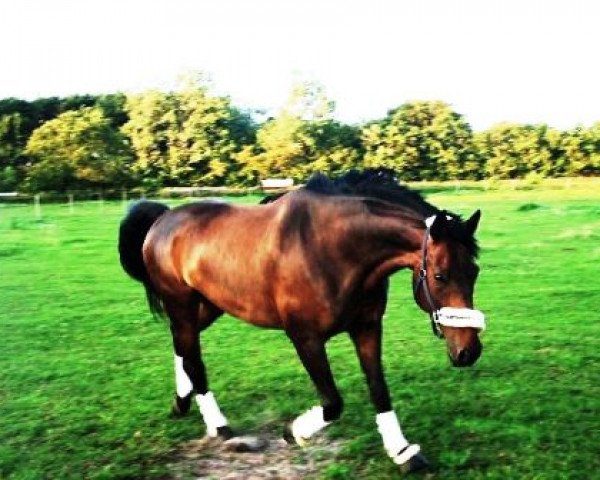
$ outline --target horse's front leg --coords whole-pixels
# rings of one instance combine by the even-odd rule
[[[367,380],[371,399],[377,411],[376,423],[386,451],[395,463],[401,466],[402,470],[408,473],[420,470],[428,466],[426,459],[420,453],[420,447],[416,444],[410,444],[404,436],[395,412],[392,407],[389,392],[384,376],[381,360],[381,321],[363,324],[355,327],[349,332],[354,343],[362,368]]]
[[[322,339],[313,337],[297,337],[289,335],[303,364],[320,395],[322,404],[319,406],[315,406],[296,418],[291,424],[286,426],[284,437],[288,442],[294,441],[301,446],[305,445],[312,436],[340,417],[343,409],[343,401],[336,387],[325,350],[325,344]]]

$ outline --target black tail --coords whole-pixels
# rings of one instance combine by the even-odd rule
[[[148,276],[142,254],[142,247],[147,234],[151,227],[160,216],[170,208],[165,205],[157,202],[141,201],[132,206],[120,225],[118,246],[121,264],[126,273],[136,280],[143,283],[148,301],[149,307],[153,315],[159,317],[164,315],[164,311],[160,296],[154,288]]]

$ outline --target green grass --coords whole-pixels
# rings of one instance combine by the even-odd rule
[[[420,444],[434,466],[424,477],[434,479],[591,479],[599,472],[598,439],[600,435],[600,279],[600,192],[592,183],[571,188],[536,187],[526,190],[481,191],[474,189],[440,191],[428,197],[436,205],[467,214],[480,207],[483,213],[479,236],[482,247],[476,303],[489,317],[483,356],[473,369],[452,369],[446,359],[444,344],[431,335],[427,318],[413,304],[407,272],[395,276],[385,323],[384,352],[388,383],[407,438]],[[198,411],[180,421],[168,418],[173,385],[171,341],[167,325],[150,319],[141,287],[122,274],[116,254],[116,233],[124,207],[119,203],[77,203],[72,213],[66,205],[43,205],[41,219],[36,219],[32,206],[0,206],[0,478],[29,479],[52,478],[154,478],[167,476],[167,460],[179,443],[204,434]],[[210,384],[234,427],[248,431],[279,429],[284,421],[316,403],[317,397],[292,348],[281,332],[260,330],[225,316],[202,336]],[[347,403],[342,419],[327,430],[327,436],[346,441],[335,463],[321,473],[323,478],[400,478],[395,466],[385,455],[374,422],[374,414],[350,341],[339,335],[328,346],[336,379]],[[235,200],[254,202],[256,197]]]

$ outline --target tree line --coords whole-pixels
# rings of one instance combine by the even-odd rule
[[[213,94],[211,86],[200,77],[189,78],[176,91],[166,92],[152,90],[137,94],[81,95],[28,101],[12,98],[0,100],[0,191],[63,191],[89,189],[139,188],[153,190],[169,186],[255,186],[261,179],[290,177],[300,183],[315,171],[333,174],[353,168],[386,167],[395,170],[403,181],[499,178],[500,179],[592,175],[600,174],[600,122],[588,128],[581,126],[564,132],[545,125],[503,123],[475,133],[463,116],[442,101],[414,101],[390,110],[384,118],[359,125],[349,125],[333,119],[334,105],[318,83],[300,83],[293,88],[287,102],[275,116],[259,121],[257,113],[245,111],[233,105],[230,98]]]

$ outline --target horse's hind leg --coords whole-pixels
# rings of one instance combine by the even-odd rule
[[[173,409],[174,415],[183,415],[189,410],[194,391],[196,395],[196,400],[207,428],[207,435],[212,436],[220,436],[228,438],[232,436],[231,430],[214,397],[213,393],[209,391],[206,371],[202,358],[199,337],[200,332],[208,326],[223,313],[215,307],[205,302],[199,302],[189,305],[165,302],[165,308],[170,318],[175,354],[176,394]]]
[[[343,409],[343,401],[335,384],[326,353],[324,341],[318,338],[296,338],[290,336],[300,358],[305,368],[309,374],[320,395],[322,402],[322,406],[315,406],[295,419],[285,430],[284,437],[287,441],[294,441],[300,445],[304,445],[309,438],[332,422],[340,417]]]

